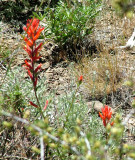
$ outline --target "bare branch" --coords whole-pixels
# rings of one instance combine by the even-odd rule
[[[84,137],[85,141],[88,151],[88,155],[92,156],[91,155],[91,149],[90,144],[85,134],[85,132],[84,134],[81,130],[80,134],[82,134],[80,135]]]
[[[133,48],[135,45],[135,27],[134,29],[134,33],[133,31],[132,35],[127,42],[125,46],[120,46],[115,48],[125,49],[126,48]]]

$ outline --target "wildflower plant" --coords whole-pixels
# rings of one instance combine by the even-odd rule
[[[35,18],[33,19],[28,20],[26,26],[23,27],[23,28],[26,33],[28,35],[24,37],[24,40],[26,44],[24,48],[24,50],[28,53],[29,57],[29,60],[25,59],[25,65],[24,65],[33,84],[34,91],[37,102],[37,104],[36,104],[31,101],[30,100],[30,105],[35,106],[33,107],[39,108],[43,116],[42,110],[40,104],[40,103],[37,96],[37,87],[38,75],[39,71],[41,68],[41,64],[40,64],[37,66],[35,65],[37,60],[39,60],[40,59],[39,52],[40,51],[43,44],[44,43],[40,43],[37,47],[36,41],[39,37],[41,33],[44,29],[45,28],[40,27],[39,24],[39,20]]]
[[[81,75],[78,79],[77,83],[77,87],[75,91],[75,93],[74,91],[71,99],[71,104],[70,102],[69,108],[66,115],[66,122],[65,122],[66,124],[69,120],[69,116],[71,119],[71,116],[73,120],[74,114],[73,112],[74,108],[74,104],[76,97],[76,95],[79,89],[81,84],[82,84],[83,80],[83,76]]]
[[[108,131],[107,127],[109,123],[112,127],[114,123],[115,122],[110,122],[112,114],[111,108],[109,108],[106,104],[104,108],[102,108],[102,115],[99,111],[99,116],[100,116],[103,122],[104,127],[106,128],[105,135],[106,140],[106,144],[108,144],[108,140],[110,139],[107,139],[111,137],[108,137],[111,135],[109,134],[108,133],[109,129]]]
[[[103,121],[103,125],[106,127],[109,122],[111,126],[112,125],[113,125],[114,122],[110,122],[110,121],[112,114],[111,108],[109,108],[106,104],[104,108],[102,108],[102,115],[99,111],[99,115]]]

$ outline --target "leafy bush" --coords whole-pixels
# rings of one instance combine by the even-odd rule
[[[47,7],[45,11],[46,13],[46,18],[48,27],[46,33],[47,36],[53,38],[54,42],[58,44],[60,48],[65,49],[71,50],[72,55],[74,51],[75,54],[75,49],[78,48],[80,49],[82,43],[85,37],[91,33],[94,25],[94,21],[96,16],[97,16],[99,4],[100,4],[98,0],[98,2],[96,2],[92,0],[87,0],[82,2],[75,1],[71,3],[69,0],[67,4],[67,2],[59,1],[58,4],[55,9],[48,8]]]

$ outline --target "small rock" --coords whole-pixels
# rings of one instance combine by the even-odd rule
[[[65,81],[64,78],[60,77],[59,80],[62,85]]]
[[[43,64],[42,63],[42,68],[43,70],[47,70],[49,68],[50,64],[51,63],[47,62]]]
[[[94,110],[98,112],[102,112],[102,108],[104,107],[104,104],[99,101],[90,101],[92,102],[87,102],[88,109],[89,107],[91,112],[92,108],[94,108]],[[110,107],[113,115],[114,113],[114,108],[113,110],[110,106],[109,109]]]

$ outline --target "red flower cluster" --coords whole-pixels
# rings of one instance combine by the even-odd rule
[[[35,18],[33,19],[28,20],[26,26],[23,27],[24,31],[28,34],[26,35],[28,36],[24,37],[24,41],[26,42],[26,47],[25,45],[24,49],[28,54],[30,58],[29,60],[25,60],[25,68],[27,69],[28,73],[28,74],[30,77],[33,83],[35,94],[36,94],[37,79],[38,71],[40,70],[41,66],[41,64],[39,64],[36,68],[35,66],[35,62],[40,58],[39,53],[39,52],[41,49],[43,43],[40,43],[37,47],[36,45],[36,41],[39,37],[41,32],[42,32],[44,28],[41,28],[39,25],[39,20]],[[38,108],[39,106],[30,101],[30,105],[34,106],[34,107]]]
[[[35,65],[34,65],[36,61],[40,58],[39,53],[39,52],[41,48],[43,43],[40,43],[37,47],[36,44],[36,40],[39,38],[40,34],[44,28],[39,27],[39,20],[35,18],[34,19],[28,20],[26,26],[23,27],[23,28],[26,32],[27,33],[27,37],[24,37],[24,41],[26,42],[26,47],[25,45],[24,49],[28,54],[30,58],[30,60],[25,60],[25,64],[27,71],[28,69],[28,74],[30,77],[33,83],[34,87],[36,87],[37,83],[37,73],[41,67],[41,64],[39,64],[35,69]]]
[[[103,126],[104,124],[105,128],[110,121],[112,114],[111,108],[109,108],[106,104],[104,108],[102,108],[102,115],[99,111],[99,116],[101,117],[103,121]],[[111,122],[113,123],[110,123],[112,126],[114,122]]]
[[[81,84],[83,80],[83,76],[82,75],[77,79],[79,80],[79,84]]]
[[[83,77],[82,74],[79,78],[79,81],[83,81]]]

